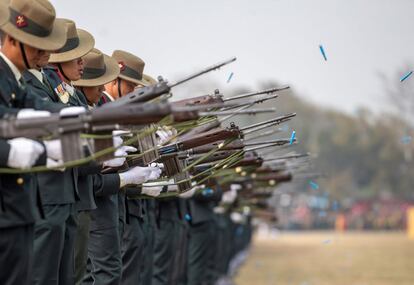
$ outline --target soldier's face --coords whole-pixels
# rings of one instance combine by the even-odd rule
[[[84,93],[87,98],[88,102],[95,104],[97,104],[99,101],[102,95],[102,93],[105,89],[103,85],[99,86],[91,87],[84,87],[83,89]]]
[[[47,64],[48,61],[50,56],[50,52],[49,52],[39,49],[26,45],[24,45],[24,50],[26,55],[27,61],[31,69],[32,68],[39,68],[39,64],[43,61],[44,62],[46,62],[43,66]]]
[[[120,98],[119,94],[118,83],[119,85],[119,80],[117,79],[113,81],[107,84],[106,84],[105,88],[108,93],[115,99],[116,99]],[[132,92],[136,88],[137,84],[124,80],[120,79],[120,85],[121,97],[127,94]]]
[[[134,90],[137,85],[138,84],[134,83],[124,80],[121,80],[120,83],[121,95],[123,96],[134,91]]]
[[[40,69],[41,68],[45,67],[49,62],[49,60],[51,52],[46,52],[42,55],[41,55],[36,65],[36,67]]]
[[[74,60],[62,63],[61,62],[61,66],[66,77],[67,77],[72,81],[76,81],[80,79],[83,73],[84,67],[84,62],[82,58],[79,58]]]

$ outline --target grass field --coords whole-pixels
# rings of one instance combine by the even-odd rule
[[[330,232],[304,233],[284,233],[271,237],[262,235],[256,236],[249,257],[246,262],[241,268],[235,280],[237,285],[320,285],[414,285],[414,241],[409,241],[404,233],[355,233],[337,234]]]

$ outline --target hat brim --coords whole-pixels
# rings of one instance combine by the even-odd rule
[[[56,19],[53,26],[52,31],[49,36],[43,37],[36,36],[23,31],[15,26],[9,21],[1,27],[1,30],[15,39],[22,43],[27,45],[41,50],[50,51],[54,51],[58,50],[63,47],[66,42],[67,36],[67,32],[66,23],[60,19]]]
[[[3,0],[1,0],[0,3],[0,26],[1,26],[6,23],[9,19],[10,15],[9,14],[9,10],[7,6],[7,2]]]
[[[104,58],[104,62],[106,67],[106,69],[105,73],[101,76],[97,78],[91,79],[82,79],[73,82],[73,85],[81,87],[91,87],[100,86],[110,82],[118,78],[120,70],[119,67],[118,63],[114,59],[109,56],[103,54]]]
[[[156,80],[150,76],[146,74],[143,75],[143,79],[147,84],[147,86],[156,85],[158,83],[157,80]]]
[[[93,36],[88,32],[84,30],[80,29],[77,29],[77,31],[79,39],[79,45],[74,49],[65,52],[59,53],[52,53],[49,60],[50,63],[59,63],[71,61],[79,58],[84,56],[88,53],[93,49],[95,45],[95,41]]]
[[[130,77],[123,75],[120,72],[120,75],[118,77],[129,82],[130,82],[141,85],[146,86],[148,86],[148,82],[143,78],[142,80],[139,80],[135,78]]]

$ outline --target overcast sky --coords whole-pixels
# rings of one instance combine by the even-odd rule
[[[223,92],[240,85],[256,89],[258,83],[270,79],[291,85],[297,92],[315,102],[342,110],[352,112],[362,105],[377,111],[387,107],[383,92],[384,84],[379,80],[378,72],[390,78],[388,84],[408,84],[399,82],[400,77],[412,67],[414,52],[414,1],[410,0],[212,0],[152,0],[148,1],[130,0],[52,0],[58,16],[73,19],[79,27],[89,31],[96,37],[96,47],[109,54],[115,49],[124,49],[141,57],[147,63],[145,73],[156,76],[161,75],[173,80],[194,70],[236,55],[239,61],[207,77],[218,82]],[[319,49],[321,43],[329,59],[325,63]],[[231,72],[235,73],[230,83],[226,82]]]

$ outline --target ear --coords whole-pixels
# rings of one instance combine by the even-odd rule
[[[5,42],[6,41],[8,41],[12,44],[10,45],[16,46],[18,45],[18,41],[13,37],[9,35],[8,36],[7,34]]]
[[[3,46],[7,44],[15,46],[17,43],[17,41],[11,36],[7,34],[4,34],[2,40],[2,46]]]

